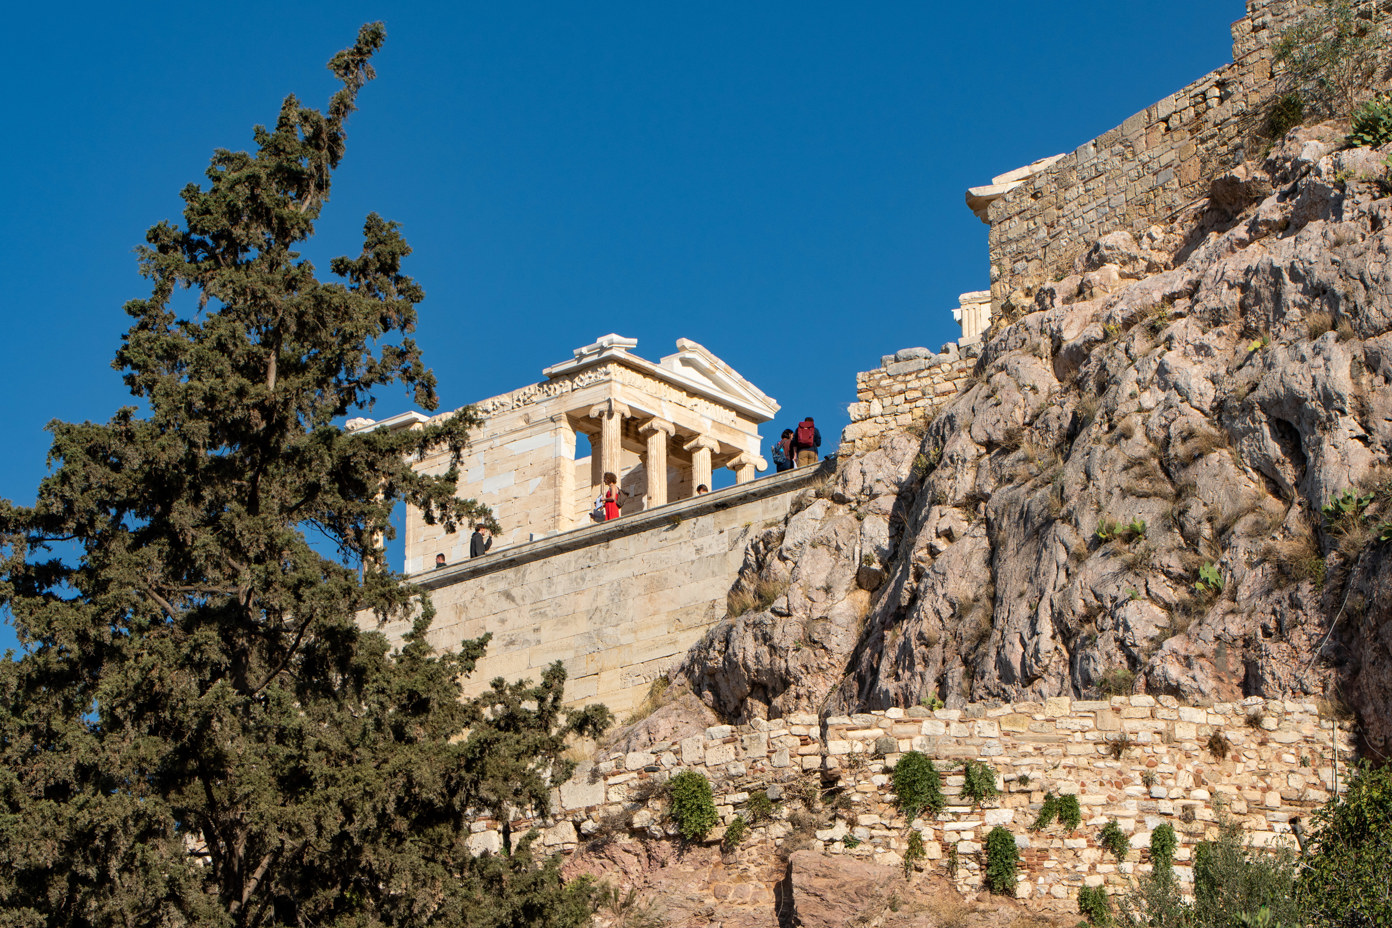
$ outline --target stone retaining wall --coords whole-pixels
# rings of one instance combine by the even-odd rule
[[[954,859],[956,885],[967,894],[982,891],[981,853],[987,832],[997,825],[1009,828],[1022,852],[1016,895],[1062,911],[1075,911],[1077,890],[1086,884],[1124,892],[1136,875],[1149,871],[1149,835],[1160,823],[1171,823],[1179,840],[1174,869],[1179,881],[1191,884],[1193,852],[1199,842],[1216,836],[1220,821],[1238,824],[1257,847],[1292,841],[1291,823],[1329,799],[1352,754],[1352,737],[1310,703],[1255,699],[1206,707],[1180,706],[1174,698],[1139,695],[1090,702],[1067,699],[955,710],[895,709],[824,720],[806,714],[739,727],[718,726],[645,752],[599,755],[553,795],[554,817],[544,822],[514,822],[514,831],[536,824],[548,848],[569,851],[584,843],[628,832],[671,838],[662,783],[681,769],[699,770],[711,779],[722,825],[707,838],[716,841],[736,815],[747,814],[750,795],[763,790],[775,801],[771,820],[754,824],[744,841],[765,842],[784,853],[807,846],[900,867],[910,827],[920,831],[927,854],[926,867],[948,873]],[[891,769],[912,749],[934,758],[943,778],[948,807],[908,824],[892,802]],[[1030,829],[1047,792],[1078,795],[1084,823],[1072,833],[1057,824],[1037,832]],[[961,797],[960,764],[971,758],[993,766],[1000,795],[978,808]],[[1099,832],[1115,819],[1133,848],[1123,862],[1099,845]],[[479,821],[470,840],[476,852],[500,847],[496,822]]]
[[[875,449],[886,432],[903,430],[924,426],[936,410],[958,393],[976,365],[976,349],[948,344],[939,355],[918,347],[883,356],[881,368],[856,374],[857,402],[849,406],[850,424],[843,430],[840,453],[863,453]]]
[[[470,559],[412,578],[430,591],[437,614],[429,632],[430,644],[440,650],[454,650],[462,641],[492,634],[488,649],[462,687],[465,696],[480,693],[494,677],[536,679],[552,663],[560,659],[567,669],[566,699],[570,703],[602,702],[622,719],[643,699],[652,681],[664,673],[725,614],[727,594],[737,578],[749,538],[767,525],[783,520],[795,495],[826,479],[833,465],[830,460],[735,486]],[[372,613],[359,615],[360,627],[383,632],[397,646],[413,626],[410,618],[380,624]]]
[[[1116,230],[1141,231],[1205,195],[1212,179],[1238,162],[1261,154],[1253,149],[1253,133],[1263,125],[1277,85],[1272,77],[1272,51],[1282,32],[1313,7],[1305,0],[1247,0],[1247,16],[1232,25],[1233,61],[1127,119],[1121,125],[1076,149],[993,202],[989,208],[992,295],[995,306],[1025,302],[1024,293],[1072,264],[1088,243]],[[1365,0],[1364,5],[1386,10],[1388,0]]]

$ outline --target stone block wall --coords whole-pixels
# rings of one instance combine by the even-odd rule
[[[976,362],[976,350],[970,347],[962,349],[950,344],[938,355],[921,348],[906,349],[884,357],[878,369],[856,374],[857,402],[849,406],[850,424],[842,431],[841,453],[863,453],[877,448],[884,433],[925,425],[937,409],[953,397],[970,376]]]
[[[437,613],[429,634],[430,644],[443,651],[490,632],[488,650],[462,688],[466,696],[481,692],[493,678],[537,679],[545,668],[560,659],[568,671],[566,694],[569,703],[601,702],[622,719],[644,698],[653,680],[667,671],[726,611],[726,597],[738,574],[749,538],[767,525],[784,518],[795,495],[826,477],[822,467],[808,466],[500,551],[420,575],[413,580],[429,590]],[[359,626],[384,633],[397,646],[412,626],[408,619],[380,625],[370,612],[359,615]]]
[[[1192,883],[1193,852],[1199,842],[1216,837],[1221,822],[1237,823],[1254,846],[1293,843],[1291,823],[1330,799],[1352,756],[1352,737],[1310,703],[1255,699],[1206,707],[1180,706],[1174,698],[1139,695],[1094,701],[1054,698],[1041,702],[946,710],[898,709],[825,719],[803,714],[739,727],[720,725],[644,752],[600,754],[554,794],[552,819],[514,822],[514,830],[539,826],[544,846],[563,851],[622,832],[672,837],[662,784],[681,769],[698,770],[711,779],[722,825],[708,837],[716,841],[757,790],[767,792],[776,807],[771,820],[754,824],[745,840],[787,852],[806,846],[901,867],[910,828],[920,831],[927,854],[925,867],[949,874],[964,893],[983,891],[982,851],[987,833],[998,825],[1011,830],[1022,853],[1016,896],[1059,911],[1075,912],[1077,891],[1085,884],[1123,893],[1137,876],[1149,870],[1149,836],[1162,822],[1171,824],[1179,840],[1173,869],[1181,883]],[[910,749],[932,756],[943,778],[947,808],[908,823],[893,802],[892,769]],[[1046,793],[1078,795],[1084,822],[1072,832],[1057,824],[1030,831]],[[1000,795],[978,807],[961,796],[960,764],[971,758],[993,766]],[[1131,850],[1122,861],[1098,844],[1102,827],[1113,819],[1129,838]],[[471,844],[478,851],[500,847],[496,822],[475,822]]]
[[[1125,120],[1121,125],[1076,149],[995,201],[989,208],[992,295],[995,306],[1024,302],[1027,291],[1072,264],[1089,242],[1116,230],[1141,231],[1207,194],[1210,180],[1232,166],[1259,153],[1250,149],[1253,134],[1262,124],[1277,86],[1272,76],[1272,52],[1281,32],[1313,8],[1306,0],[1247,0],[1247,16],[1232,25],[1233,61]],[[1388,0],[1366,0],[1365,5],[1388,9]]]

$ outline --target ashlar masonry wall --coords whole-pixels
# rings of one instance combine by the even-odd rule
[[[936,410],[958,393],[971,374],[976,362],[976,350],[970,346],[964,349],[948,344],[941,353],[935,354],[923,348],[910,348],[883,357],[880,368],[856,374],[857,402],[849,406],[850,424],[842,431],[841,453],[863,453],[877,448],[884,434],[893,431],[901,431],[925,424]]]
[[[1255,130],[1260,129],[1277,88],[1272,71],[1272,53],[1282,31],[1314,8],[1307,0],[1247,0],[1247,15],[1232,25],[1233,61],[1125,120],[1121,125],[1074,150],[989,205],[993,303],[1000,308],[1017,291],[1027,291],[1071,263],[1091,241],[1116,230],[1140,231],[1205,195],[1212,179],[1240,161],[1260,154],[1248,149]],[[1385,0],[1362,0],[1360,7],[1385,11],[1392,5]]]
[[[414,581],[429,589],[437,614],[429,633],[430,644],[440,650],[454,649],[464,640],[492,634],[486,653],[463,686],[464,696],[478,694],[496,677],[535,679],[557,659],[567,668],[566,698],[569,703],[602,702],[622,719],[643,699],[654,679],[665,672],[726,612],[726,596],[738,575],[750,536],[786,514],[795,496],[826,476],[822,466],[808,466],[500,551],[415,577]],[[381,624],[367,612],[359,617],[361,627],[383,631],[397,646],[410,628],[409,620]]]
[[[900,867],[911,828],[922,835],[929,869],[943,870],[966,894],[983,891],[982,851],[987,833],[997,825],[1011,830],[1022,855],[1015,895],[1059,911],[1074,912],[1080,886],[1104,886],[1112,893],[1125,891],[1137,876],[1148,871],[1150,833],[1163,822],[1173,826],[1178,839],[1174,870],[1182,884],[1192,884],[1196,844],[1216,837],[1221,822],[1236,823],[1255,846],[1293,843],[1291,823],[1330,799],[1352,753],[1352,737],[1310,703],[1255,699],[1204,707],[1179,705],[1174,698],[1139,695],[1094,701],[1053,698],[1042,702],[931,711],[914,707],[825,719],[801,714],[739,727],[721,725],[645,752],[599,755],[553,795],[554,816],[544,821],[518,821],[513,828],[540,827],[544,846],[565,852],[624,831],[659,838],[675,835],[661,785],[682,769],[698,770],[712,780],[721,824],[707,840],[718,840],[736,815],[748,815],[749,797],[762,790],[775,802],[772,820],[755,823],[746,839],[784,852],[808,846]],[[943,811],[906,822],[893,801],[892,770],[910,749],[935,758],[949,802]],[[1072,832],[1057,824],[1031,831],[1046,792],[1079,797],[1083,824]],[[961,762],[980,760],[993,766],[1000,795],[979,807],[962,797]],[[1122,861],[1099,844],[1100,830],[1113,819],[1127,836],[1131,850]],[[500,847],[497,822],[479,821],[469,842],[478,851]]]

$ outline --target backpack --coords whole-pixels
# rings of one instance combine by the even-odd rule
[[[816,440],[815,436],[816,434],[815,426],[811,420],[805,420],[797,425],[794,441],[798,445],[804,447],[814,447]]]
[[[776,465],[784,465],[789,463],[788,450],[787,445],[782,439],[772,445],[772,459]]]

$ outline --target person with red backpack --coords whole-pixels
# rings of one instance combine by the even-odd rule
[[[819,457],[818,452],[821,440],[820,432],[816,428],[812,417],[807,417],[803,422],[798,423],[789,442],[789,446],[795,466],[803,466],[817,463]]]

